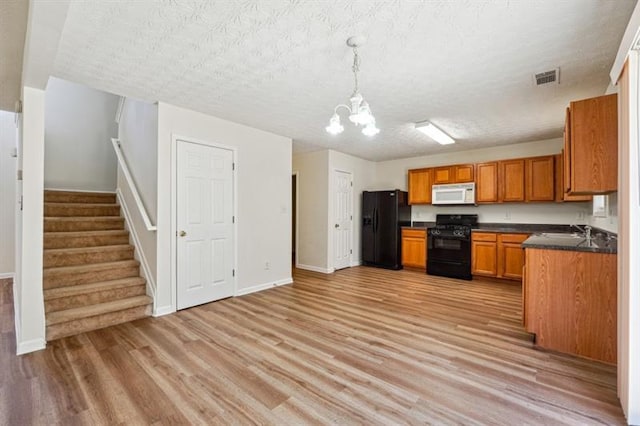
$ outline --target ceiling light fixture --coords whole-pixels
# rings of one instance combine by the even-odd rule
[[[349,100],[351,105],[341,104],[337,105],[334,109],[334,113],[330,119],[329,125],[325,128],[328,133],[335,135],[344,131],[344,126],[341,125],[340,118],[337,112],[340,107],[346,108],[350,112],[349,120],[357,126],[363,125],[362,133],[368,136],[373,136],[379,133],[380,130],[376,127],[375,119],[368,104],[359,92],[358,79],[358,75],[360,64],[360,59],[358,55],[357,48],[364,44],[366,38],[359,36],[353,36],[346,41],[347,45],[353,49],[354,57],[352,69],[354,76],[355,86],[352,94]]]
[[[427,135],[441,145],[445,145],[454,144],[455,140],[441,130],[430,122],[422,122],[420,123],[415,123],[415,128],[420,131]]]

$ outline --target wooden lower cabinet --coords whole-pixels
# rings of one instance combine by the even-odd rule
[[[426,230],[420,229],[402,229],[402,265],[407,267],[426,268],[427,253],[426,252]]]
[[[472,275],[490,276],[494,278],[497,274],[497,233],[488,233],[472,232]]]
[[[525,327],[527,331],[536,334],[536,344],[543,348],[576,355],[609,363],[616,364],[617,353],[617,255],[611,254],[526,248],[526,258],[525,277],[523,287],[523,304]]]
[[[499,234],[497,247],[498,267],[498,273],[497,277],[514,280],[521,280],[523,275],[524,257],[524,251],[521,245],[529,236],[528,234]]]
[[[472,275],[492,277],[520,281],[522,278],[522,271],[524,264],[524,254],[521,243],[529,237],[529,234],[514,234],[487,232],[472,232]]]

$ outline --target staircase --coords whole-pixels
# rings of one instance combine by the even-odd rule
[[[130,321],[150,315],[152,299],[146,295],[146,280],[140,276],[139,263],[134,257],[134,247],[129,244],[129,235],[124,226],[124,219],[119,216],[120,207],[116,202],[115,194],[56,191],[44,191],[44,239],[43,278],[47,341]]]

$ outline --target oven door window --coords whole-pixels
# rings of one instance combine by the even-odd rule
[[[441,250],[455,250],[457,251],[462,249],[462,241],[458,239],[453,239],[433,238],[433,248]]]

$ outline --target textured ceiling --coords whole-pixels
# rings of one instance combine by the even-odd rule
[[[603,94],[608,84],[608,73],[636,0],[418,1],[346,1],[252,0],[222,1],[169,0],[161,1],[113,1],[91,0],[71,3],[53,70],[56,76],[118,94],[182,106],[294,138],[294,152],[331,148],[373,161],[560,137],[564,119],[564,109],[570,100]],[[370,105],[382,132],[373,138],[365,137],[343,117],[346,132],[334,137],[323,131],[336,104],[345,102],[352,90],[351,52],[344,43],[350,35],[363,35],[369,40],[361,50],[360,90]],[[443,148],[413,128],[412,122],[430,120],[460,142]],[[561,85],[534,87],[532,73],[561,67]]]
[[[0,0],[0,110],[10,111],[14,111],[15,107],[15,102],[20,99],[20,91],[23,57],[23,50],[27,23],[28,5],[28,0]]]

